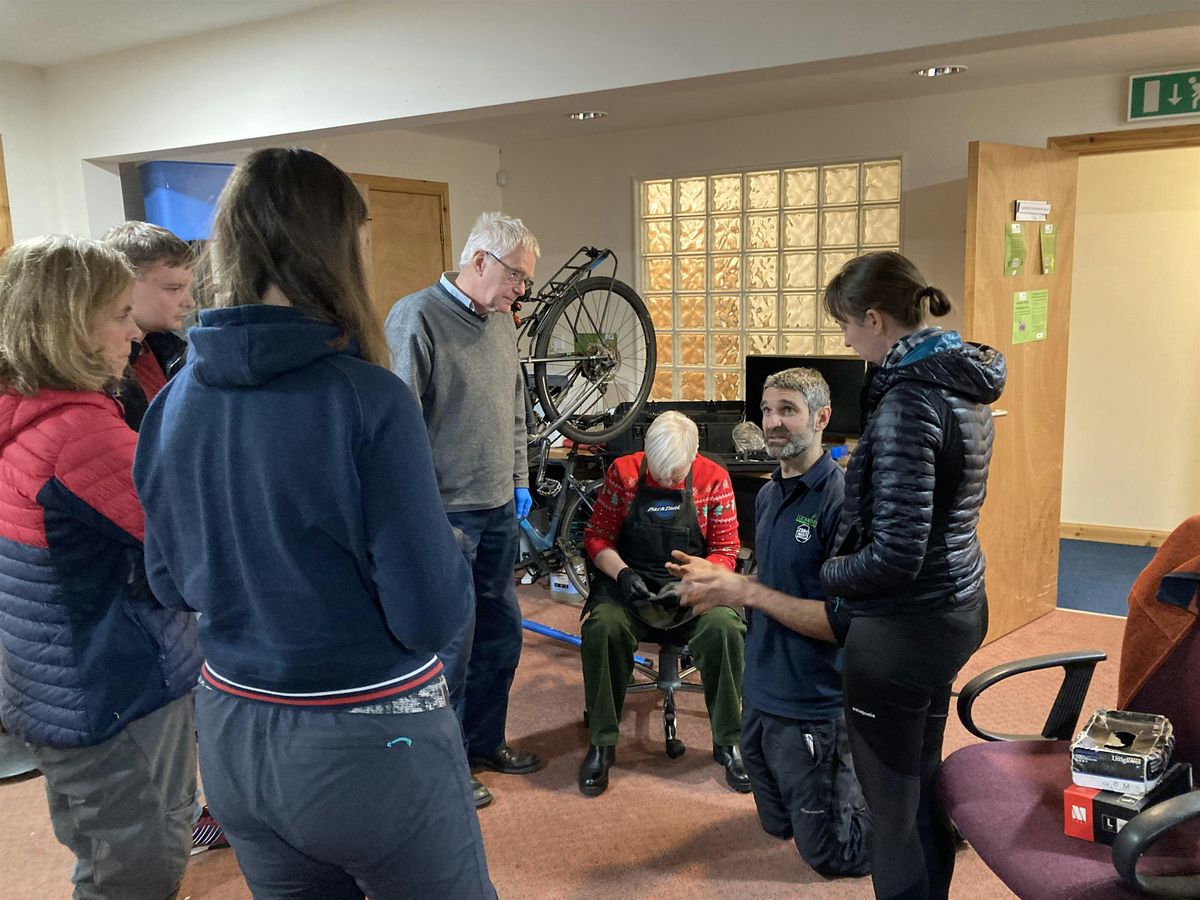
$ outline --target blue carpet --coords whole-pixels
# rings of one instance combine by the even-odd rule
[[[1123,616],[1127,613],[1128,593],[1134,581],[1156,552],[1156,548],[1062,539],[1060,543],[1058,593],[1057,607],[1061,608]]]

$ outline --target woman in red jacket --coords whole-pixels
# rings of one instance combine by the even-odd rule
[[[131,270],[118,250],[67,235],[18,242],[0,261],[0,718],[7,729],[29,743],[44,777],[55,836],[75,854],[75,897],[164,898],[178,890],[190,848],[196,765],[192,695],[200,661],[193,616],[159,605],[146,587],[142,563],[144,523],[131,475],[136,439],[110,393],[126,369],[131,340],[139,333],[132,320]]]

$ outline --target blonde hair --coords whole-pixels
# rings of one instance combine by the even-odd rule
[[[44,389],[99,391],[112,386],[115,380],[93,337],[93,318],[120,295],[132,282],[134,274],[122,252],[101,242],[69,235],[52,235],[25,240],[13,245],[0,259],[0,387],[30,396]]]
[[[341,332],[332,345],[341,350],[356,341],[361,359],[390,368],[390,355],[379,316],[369,295],[359,241],[359,229],[367,220],[367,205],[347,175],[330,161],[309,150],[293,147],[263,149],[250,154],[232,173],[220,197],[208,250],[199,265],[197,294],[207,306],[229,307],[261,303],[267,290],[274,285],[292,305],[308,317],[335,325]]]
[[[657,482],[665,487],[670,487],[684,480],[698,452],[699,437],[697,424],[683,413],[669,409],[657,416],[647,429],[645,439],[645,461],[650,474]]]

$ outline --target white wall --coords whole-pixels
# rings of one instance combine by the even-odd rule
[[[894,155],[903,157],[903,250],[916,261],[928,279],[958,299],[962,296],[964,277],[967,152],[970,140],[982,140],[1044,147],[1049,136],[1119,129],[1127,80],[1119,76],[1080,79],[915,99],[774,114],[707,123],[503,146],[502,160],[508,179],[504,197],[507,210],[523,217],[542,240],[544,257],[562,257],[584,243],[613,247],[625,263],[626,278],[633,279],[634,223],[633,180],[735,168]]]
[[[392,129],[368,133],[327,136],[291,136],[284,143],[305,146],[323,155],[348,172],[447,182],[450,192],[452,256],[456,258],[479,212],[503,209],[503,197],[495,177],[499,164],[499,148],[489,144],[444,138]],[[238,162],[255,147],[275,145],[279,142],[260,141],[248,145],[203,153],[167,154],[161,158],[207,162]],[[124,218],[119,199],[106,205],[104,215],[119,222]]]
[[[46,77],[52,172],[59,197],[56,228],[97,233],[105,224],[88,202],[111,203],[116,176],[104,169],[92,170],[86,161],[133,155],[144,157],[173,149],[244,143],[265,138],[361,124],[397,125],[397,120],[639,84],[827,60],[967,40],[1007,40],[1006,34],[1193,8],[1195,0],[1008,0],[950,0],[825,2],[789,0],[523,0],[367,2],[360,0],[53,67]]]
[[[1062,522],[1169,531],[1200,507],[1200,147],[1083,157],[1080,162],[1063,475]]]
[[[0,62],[0,135],[3,139],[4,159],[14,236],[18,240],[58,230],[57,197],[51,176],[50,149],[47,127],[45,71],[39,68]]]

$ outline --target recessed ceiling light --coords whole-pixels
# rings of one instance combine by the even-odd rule
[[[963,65],[946,65],[942,66],[932,66],[914,70],[912,74],[924,77],[938,77],[959,74],[967,70],[967,66]]]
[[[579,111],[566,114],[566,117],[578,121],[583,121],[604,118],[608,116],[607,112],[595,110],[589,110],[585,111]]]

